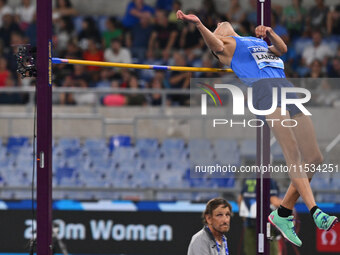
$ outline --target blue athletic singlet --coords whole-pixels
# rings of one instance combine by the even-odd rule
[[[238,77],[249,86],[252,86],[253,82],[263,79],[270,78],[285,78],[284,68],[284,64],[282,60],[274,54],[269,51],[267,43],[263,40],[258,38],[252,37],[246,37],[232,36],[236,42],[236,46],[234,54],[231,63],[231,68]]]

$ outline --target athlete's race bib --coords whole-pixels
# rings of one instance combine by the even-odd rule
[[[258,46],[252,46],[247,48],[251,51],[251,53],[259,68],[260,69],[261,69],[268,66],[271,67],[284,69],[284,64],[282,60],[274,54],[267,50],[269,49],[264,47]]]

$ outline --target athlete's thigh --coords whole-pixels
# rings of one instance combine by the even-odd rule
[[[290,119],[290,116],[288,111],[287,111],[285,116],[281,115],[281,108],[277,108],[274,112],[266,117],[267,121],[268,124],[274,134],[275,137],[280,145],[285,156],[285,157],[289,155],[299,155],[297,143],[294,132],[293,133],[292,127],[289,127],[281,125],[282,121],[286,119]],[[293,125],[293,123],[292,122],[289,126]],[[271,120],[276,120],[274,121],[269,121]]]
[[[297,126],[291,129],[293,130],[293,131],[298,144],[299,149],[304,163],[315,163],[312,161],[321,161],[322,155],[318,145],[316,136],[314,128],[312,121],[310,117],[303,114],[299,114],[299,115],[294,117],[294,118],[297,122]]]

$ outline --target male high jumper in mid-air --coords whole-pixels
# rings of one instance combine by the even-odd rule
[[[272,88],[277,87],[280,94],[280,88],[293,86],[285,77],[283,61],[278,57],[287,52],[287,46],[271,27],[259,25],[255,30],[256,36],[263,39],[252,37],[242,37],[237,34],[229,22],[220,22],[213,33],[204,26],[198,17],[191,14],[186,16],[180,9],[177,13],[178,19],[194,23],[204,39],[206,44],[221,63],[230,66],[234,73],[249,86],[253,87],[253,105],[258,110],[266,110],[272,107]],[[294,206],[300,195],[308,208],[315,223],[319,229],[330,230],[338,220],[336,216],[330,216],[323,212],[316,204],[310,184],[311,179],[305,172],[305,166],[322,164],[323,158],[318,145],[313,125],[310,117],[303,114],[299,108],[292,104],[287,105],[286,115],[281,115],[281,103],[279,95],[277,109],[272,113],[266,116],[257,116],[260,118],[281,120],[269,125],[281,147],[288,166],[295,166],[299,173],[291,171],[289,174],[291,182],[280,207],[269,215],[268,220],[277,227],[285,238],[297,246],[301,246],[302,242],[296,234],[294,227],[292,212]],[[295,120],[299,124],[294,127],[285,127],[279,124],[288,117]],[[287,98],[297,98],[296,94],[288,93]],[[258,52],[267,57],[257,59]],[[268,46],[264,38],[268,38],[272,45]]]

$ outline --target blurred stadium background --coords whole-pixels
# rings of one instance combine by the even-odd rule
[[[204,124],[193,132],[190,126],[189,88],[191,78],[219,78],[220,74],[166,72],[64,65],[54,65],[53,70],[53,181],[54,216],[59,227],[59,238],[64,240],[70,253],[89,254],[185,254],[191,237],[201,227],[200,214],[206,201],[213,197],[222,196],[233,202],[235,213],[229,243],[233,254],[241,254],[242,231],[236,200],[241,190],[242,180],[234,173],[223,179],[205,178],[190,178],[190,168],[204,158],[211,162],[238,166],[254,163],[256,149],[255,130],[250,128],[222,130],[217,134],[207,134]],[[240,35],[252,35],[256,24],[256,0],[237,1],[213,0],[194,1],[156,0],[135,1],[121,0],[55,0],[53,4],[53,53],[54,57],[116,62],[213,67],[221,67],[207,50],[198,32],[191,25],[176,21],[175,14],[178,9],[197,14],[211,30],[219,21],[230,20]],[[0,0],[0,209],[2,225],[0,240],[6,242],[0,248],[1,253],[25,253],[25,243],[30,239],[29,224],[33,160],[32,138],[35,95],[33,78],[21,79],[16,73],[15,44],[36,44],[35,0]],[[308,106],[311,110],[319,142],[327,163],[339,165],[340,101],[340,5],[337,0],[303,0],[284,1],[272,0],[272,26],[288,45],[288,53],[283,56],[288,78],[305,78],[302,86],[313,92]],[[335,212],[340,214],[340,180],[335,173],[324,173],[314,179],[312,184],[317,200]],[[301,248],[301,253],[289,249],[287,254],[325,254],[329,245],[322,243],[322,233],[318,233],[309,225],[305,207],[298,204],[297,209],[306,225],[302,233],[306,240],[312,240],[315,245]],[[142,224],[147,229],[150,224],[166,224],[173,228],[170,232],[158,230],[159,236],[138,234],[128,237],[128,224]],[[273,163],[283,164],[283,157],[278,144],[272,143]],[[96,239],[95,228],[101,221],[111,232]],[[143,12],[138,13],[139,19],[126,14],[138,3],[142,4]],[[289,183],[287,178],[278,175],[277,181],[283,195]],[[331,246],[332,252],[340,252],[340,230],[337,228],[337,243]],[[78,230],[69,226],[79,222]]]

